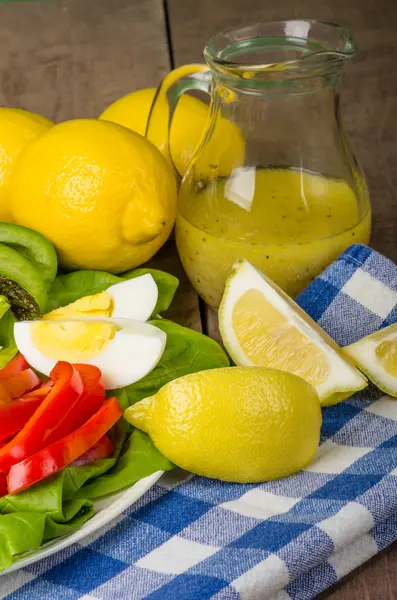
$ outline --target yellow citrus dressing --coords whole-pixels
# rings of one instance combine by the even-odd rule
[[[306,287],[319,273],[352,243],[367,243],[370,237],[371,221],[369,203],[365,201],[365,214],[360,214],[355,193],[345,180],[331,179],[304,171],[281,169],[262,169],[251,174],[244,170],[232,179],[211,181],[193,191],[188,179],[181,184],[176,225],[176,242],[183,265],[193,285],[208,304],[218,307],[233,264],[240,259],[246,259],[263,272],[293,297]]]

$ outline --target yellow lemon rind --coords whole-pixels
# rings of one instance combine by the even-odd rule
[[[201,475],[227,481],[250,483],[273,480],[288,476],[306,467],[315,455],[319,442],[322,417],[318,396],[314,388],[302,378],[287,372],[261,367],[223,367],[189,374],[174,380],[165,385],[154,395],[136,403],[125,411],[125,418],[136,427],[147,432],[158,449],[177,466]]]

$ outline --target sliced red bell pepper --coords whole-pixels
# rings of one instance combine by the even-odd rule
[[[73,462],[73,465],[80,466],[87,464],[91,462],[105,458],[111,455],[114,449],[114,445],[108,436],[104,435],[99,439],[97,443],[87,450],[86,452]]]
[[[0,380],[0,405],[5,404],[29,392],[40,385],[40,380],[36,373],[32,369],[28,368],[6,379]]]
[[[106,400],[99,410],[81,427],[64,438],[50,445],[24,460],[12,466],[7,477],[8,493],[18,493],[72,463],[96,443],[118,420],[123,413],[116,398],[112,397]]]
[[[84,386],[84,395],[91,395],[94,393],[98,395],[103,394],[101,395],[105,396],[105,390],[103,385],[101,381],[102,379],[102,374],[100,369],[92,365],[77,363],[72,366],[80,373]]]
[[[29,457],[46,446],[50,436],[54,438],[56,434],[62,427],[64,420],[68,418],[70,412],[80,397],[83,390],[83,386],[80,374],[68,362],[59,361],[51,372],[51,377],[54,381],[54,386],[21,431],[7,444],[0,451],[0,471],[8,472],[11,466]]]
[[[28,369],[29,365],[23,355],[18,354],[10,361],[6,367],[0,370],[0,379],[6,379],[12,376],[17,374],[21,371]]]
[[[0,473],[0,498],[8,494],[7,481],[7,477],[5,473]]]
[[[78,403],[76,414],[76,420],[73,424],[71,431],[78,428],[83,424],[94,414],[98,411],[105,399],[105,390],[102,381],[102,374],[99,368],[90,365],[82,364],[75,364],[74,366],[80,374],[84,385],[84,391]]]
[[[23,397],[38,397],[43,398],[47,396],[52,387],[52,385],[41,385],[40,387],[32,391],[30,391]]]
[[[0,442],[2,442],[9,439],[23,429],[25,425],[32,416],[43,401],[45,397],[32,397],[26,396],[26,397],[14,400],[4,405],[0,405]]]
[[[103,403],[105,398],[105,391],[103,385],[100,383],[102,375],[100,369],[94,366],[85,364],[75,364],[73,366],[80,374],[83,385],[83,391],[80,397],[64,420],[62,424],[47,441],[47,445],[56,441],[68,435],[79,427],[89,419],[100,407]]]

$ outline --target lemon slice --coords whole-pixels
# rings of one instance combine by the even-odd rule
[[[391,396],[397,397],[397,322],[383,329],[365,337],[355,343],[343,348],[343,352],[353,360],[360,370],[364,372],[373,383],[381,390]]]
[[[315,388],[319,396],[321,404],[325,406],[335,404],[367,386],[367,380],[342,353],[340,348],[298,305],[270,280],[246,261],[240,261],[234,266],[232,274],[228,279],[219,311],[219,327],[224,344],[236,365],[263,366],[286,371],[302,377]]]

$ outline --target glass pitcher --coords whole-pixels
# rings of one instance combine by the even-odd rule
[[[173,71],[163,80],[153,104],[147,128],[147,137],[157,145],[166,156],[169,152],[168,133],[161,126],[158,114],[161,103],[168,101],[171,120],[177,102],[182,93],[190,89],[199,89],[210,93],[210,108],[206,129],[180,185],[175,233],[177,246],[184,268],[192,284],[203,299],[211,306],[218,307],[233,264],[240,259],[248,260],[294,297],[350,244],[370,241],[371,213],[365,178],[351,150],[341,119],[338,85],[345,61],[355,55],[355,46],[348,28],[336,24],[312,21],[293,20],[251,26],[217,35],[204,48],[207,65],[187,65]]]

